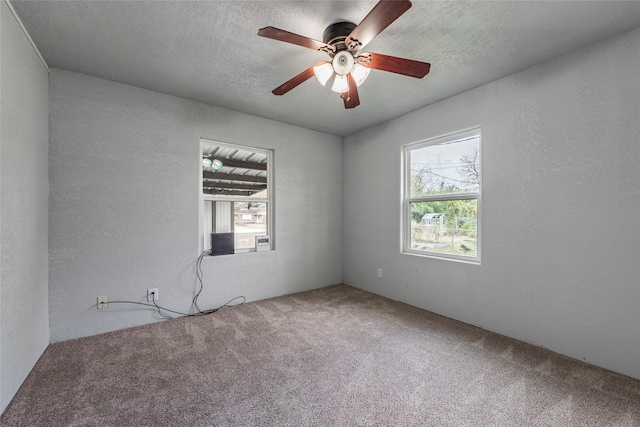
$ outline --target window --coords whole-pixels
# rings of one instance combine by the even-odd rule
[[[205,140],[202,140],[202,215],[202,241],[205,249],[211,249],[214,254],[249,252],[259,250],[270,250],[273,246],[273,208],[271,183],[272,163],[272,151]]]
[[[480,129],[475,129],[404,146],[403,239],[403,252],[476,262],[480,262],[480,212],[481,178],[480,155]]]

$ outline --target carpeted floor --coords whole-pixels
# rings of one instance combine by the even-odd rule
[[[491,426],[640,426],[640,381],[576,361],[545,350],[436,315],[344,285],[231,307],[207,316],[178,319],[50,345],[2,417],[2,425],[43,426]]]

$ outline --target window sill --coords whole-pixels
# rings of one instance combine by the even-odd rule
[[[432,252],[419,251],[413,250],[408,250],[404,249],[406,250],[401,251],[402,254],[421,257],[447,261],[451,261],[475,265],[481,265],[481,259],[478,257],[472,257],[460,256],[448,254],[444,254]]]

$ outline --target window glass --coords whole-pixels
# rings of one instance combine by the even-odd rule
[[[477,255],[477,200],[447,200],[445,201],[419,202],[410,202],[411,216],[411,249],[426,251],[473,256]]]
[[[270,180],[272,152],[268,150],[256,149],[229,144],[210,141],[202,141],[202,166],[203,236],[204,247],[208,249],[217,241],[212,234],[233,236],[233,253],[255,251],[257,237],[264,243],[264,236],[269,236],[267,249],[272,249],[272,214],[273,204],[271,199]],[[217,239],[227,244],[231,237]],[[217,253],[230,253],[226,247]],[[265,250],[262,244],[260,249]]]
[[[478,129],[450,136],[433,139],[405,147],[405,167],[404,212],[404,236],[403,251],[411,253],[475,261],[480,261],[479,229],[481,176],[480,171],[480,134]]]
[[[479,146],[477,137],[471,137],[461,140],[437,144],[416,149],[411,151],[411,196],[416,196],[440,194],[452,194],[468,192],[479,192]]]

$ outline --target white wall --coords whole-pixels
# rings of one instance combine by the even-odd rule
[[[48,288],[47,240],[48,230],[47,212],[48,208],[48,72],[4,0],[0,2],[1,28],[1,73],[0,219],[1,236],[0,243],[0,413],[2,413],[48,344],[49,340],[48,306],[47,302]]]
[[[135,306],[110,304],[108,309],[96,310],[97,295],[107,295],[110,300],[146,301],[146,288],[159,287],[160,304],[179,311],[188,311],[196,289],[194,263],[200,252],[199,223],[200,137],[275,149],[275,251],[204,258],[205,288],[198,302],[201,308],[214,308],[241,294],[249,301],[331,285],[342,282],[342,142],[340,138],[76,73],[52,68],[50,76],[50,306],[51,340],[56,341],[95,334],[158,320],[154,311]]]
[[[640,379],[640,133],[640,33],[638,29],[411,113],[345,139],[344,242],[344,282],[398,300],[559,352]],[[482,129],[483,194],[482,199],[482,262],[481,266],[400,254],[400,183],[401,145],[479,125]],[[376,278],[376,268],[383,268],[383,279]]]

